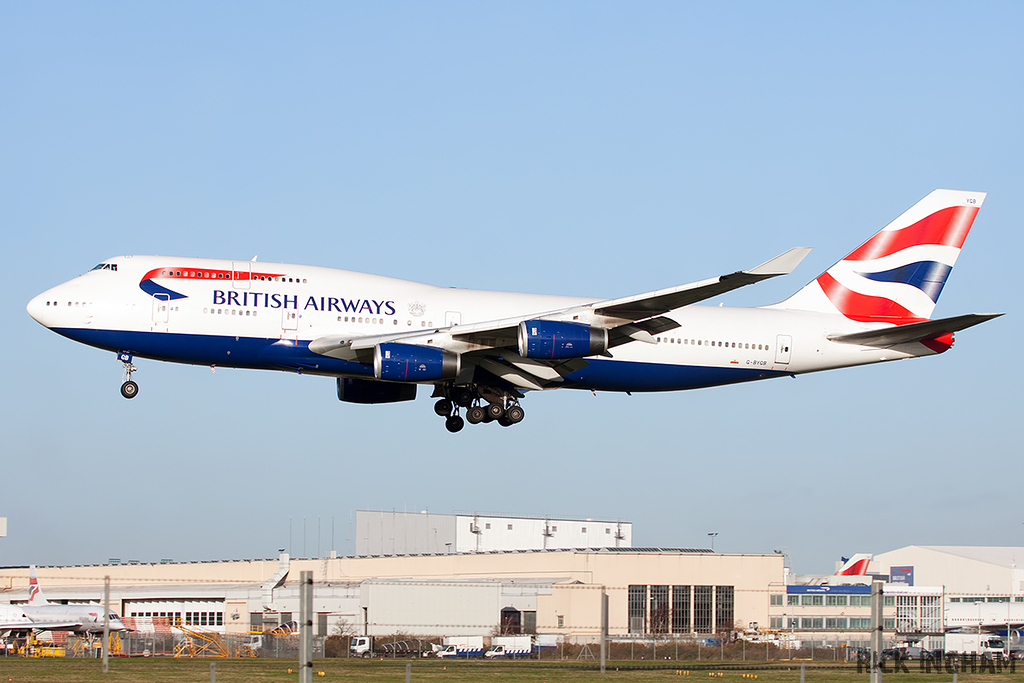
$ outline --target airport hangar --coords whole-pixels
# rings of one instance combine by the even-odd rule
[[[632,524],[619,521],[551,519],[496,516],[365,513],[357,513],[357,556],[295,559],[284,553],[277,559],[203,562],[130,563],[37,568],[43,594],[51,601],[94,601],[102,597],[104,575],[110,575],[111,607],[129,620],[159,616],[228,633],[267,629],[298,617],[298,579],[302,570],[314,573],[315,634],[351,633],[423,635],[493,635],[500,630],[560,634],[570,642],[593,642],[600,632],[602,592],[609,596],[609,631],[614,635],[643,634],[653,630],[678,634],[731,632],[738,623],[767,622],[767,585],[783,578],[783,555],[716,553],[705,549],[631,548]],[[28,569],[3,569],[2,600],[20,602],[28,597]]]
[[[313,572],[316,635],[350,633],[423,635],[493,635],[500,630],[560,634],[569,642],[591,642],[599,635],[601,593],[609,595],[609,630],[612,637],[685,636],[730,632],[759,626],[780,639],[820,645],[866,645],[870,612],[868,587],[834,577],[791,576],[783,555],[715,553],[704,549],[635,548],[625,545],[633,531],[627,522],[472,515],[435,515],[360,511],[357,515],[357,556],[295,559],[284,553],[277,559],[231,561],[138,563],[39,568],[40,583],[48,600],[84,602],[102,600],[103,576],[111,576],[111,607],[140,626],[151,616],[168,616],[179,622],[229,633],[268,629],[297,617],[299,572]],[[951,614],[967,603],[1024,608],[1024,587],[1013,557],[1024,557],[1024,548],[953,548],[912,546],[877,556],[870,567],[874,576],[891,569],[898,580],[886,585],[885,630],[890,642],[905,633],[934,634],[967,623]],[[28,569],[7,567],[0,576],[0,599],[20,603],[28,598]],[[927,585],[913,585],[914,571]],[[592,547],[576,545],[586,537]]]

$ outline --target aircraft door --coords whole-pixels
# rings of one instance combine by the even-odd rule
[[[156,293],[153,297],[152,319],[154,323],[167,323],[169,319],[169,295],[165,293]]]
[[[288,309],[283,309],[282,328],[285,332],[297,331],[297,325],[298,311],[295,309]]]
[[[461,313],[456,311],[449,311],[445,313],[445,327],[450,327],[454,325],[461,325]]]
[[[251,262],[233,262],[232,269],[232,284],[233,288],[246,290],[250,289],[251,275]]]
[[[778,335],[777,337],[776,364],[789,364],[791,359],[791,348],[792,340],[791,336],[785,335]]]

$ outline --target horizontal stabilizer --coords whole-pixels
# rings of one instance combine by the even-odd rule
[[[1002,313],[985,313],[983,314],[970,314],[936,320],[932,320],[848,334],[830,335],[828,339],[835,342],[885,348],[907,343],[937,338],[943,335],[959,331],[1003,315]]]

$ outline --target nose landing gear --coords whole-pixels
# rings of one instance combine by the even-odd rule
[[[132,362],[132,354],[125,352],[121,352],[117,355],[122,362],[124,373],[125,380],[121,386],[120,391],[122,396],[127,399],[131,399],[137,396],[139,389],[138,384],[131,379],[132,373],[137,371],[137,367]]]

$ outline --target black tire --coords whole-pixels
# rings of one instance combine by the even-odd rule
[[[123,383],[120,390],[122,396],[127,399],[131,399],[137,396],[139,389],[136,382],[130,380]]]
[[[454,407],[450,400],[442,398],[435,403],[434,408],[435,412],[438,416],[447,417],[451,415]]]
[[[505,409],[501,404],[497,403],[490,403],[487,408],[487,414],[493,419],[499,419],[505,415]]]
[[[454,433],[461,431],[463,428],[465,423],[462,417],[458,415],[452,415],[446,419],[445,427],[449,432]]]
[[[503,427],[509,427],[513,425],[507,416],[502,416],[504,417],[498,418],[497,422]]]
[[[456,404],[463,408],[469,408],[476,397],[473,391],[467,388],[456,388],[452,394],[452,397]]]
[[[368,651],[364,651],[362,655],[363,658],[370,658],[372,655],[372,653]]]
[[[466,421],[471,424],[478,424],[484,421],[486,417],[486,411],[482,408],[478,406],[469,408],[466,412]]]
[[[520,405],[512,405],[506,412],[507,419],[513,424],[517,424],[523,420],[525,416],[525,412]]]

